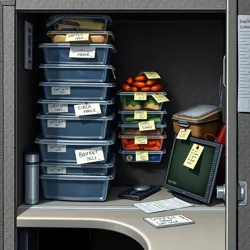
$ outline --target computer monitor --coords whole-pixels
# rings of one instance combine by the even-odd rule
[[[209,204],[211,201],[212,195],[214,191],[218,169],[219,168],[223,145],[213,142],[191,137],[186,140],[180,140],[175,137],[170,158],[164,185],[167,189],[171,190],[173,195],[177,197],[188,202],[195,203],[202,203]],[[194,169],[189,168],[183,165],[194,143],[203,146],[204,148],[200,157]]]

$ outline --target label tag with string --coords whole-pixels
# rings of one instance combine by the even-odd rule
[[[185,161],[183,165],[189,168],[194,169],[203,151],[204,147],[195,143],[194,143]]]

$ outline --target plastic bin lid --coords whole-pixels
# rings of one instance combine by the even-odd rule
[[[109,65],[89,65],[73,64],[42,64],[38,67],[41,68],[66,68],[83,69],[104,69],[115,70],[115,68],[113,66]]]
[[[105,138],[107,139],[102,140],[96,139],[98,140],[90,140],[92,139],[84,140],[76,140],[58,139],[48,139],[41,137],[43,136],[39,136],[35,139],[35,143],[40,144],[44,144],[49,145],[53,144],[60,145],[75,145],[94,146],[98,146],[113,145],[115,142],[116,138],[116,134],[114,131],[114,133],[107,135],[109,136]]]
[[[117,85],[114,83],[94,83],[74,82],[40,82],[39,85],[40,86],[62,87],[60,86],[65,87],[104,87],[102,88],[109,87],[114,87]]]
[[[122,128],[139,128],[139,127],[138,123],[119,123],[118,126]],[[166,128],[167,126],[166,122],[164,120],[163,123],[156,123],[155,126],[157,128]],[[142,121],[143,123],[143,120]]]
[[[47,119],[58,120],[104,120],[102,121],[113,120],[115,117],[115,113],[110,114],[112,115],[106,116],[98,116],[90,115],[82,116],[64,115],[46,114],[39,113],[36,118],[38,119],[42,119],[49,120]]]
[[[145,152],[146,150],[139,151],[141,150],[132,151],[124,150],[120,149],[119,152],[121,154],[135,154],[137,152]],[[166,149],[165,148],[160,151],[147,151],[149,155],[150,154],[164,154],[166,153]]]
[[[161,111],[156,111],[144,110],[148,113],[146,114],[156,114],[160,115],[158,114],[162,115],[167,113],[166,109],[162,109]],[[134,114],[135,111],[133,110],[123,110],[119,109],[118,113],[121,114]]]
[[[134,93],[136,92],[129,92],[123,91],[119,91],[118,90],[117,95],[126,96],[134,96]],[[147,96],[149,96],[153,94],[158,94],[165,95],[166,97],[167,93],[164,91],[160,91],[162,92],[143,92],[147,94]]]
[[[85,19],[98,20],[103,19],[101,20],[106,20],[108,23],[108,25],[113,25],[112,20],[109,16],[99,15],[89,15],[71,14],[68,14],[64,15],[53,15],[49,18],[51,19],[46,23],[46,27],[49,27],[53,25],[59,21],[63,19],[68,19],[72,18],[77,19]]]
[[[42,104],[71,104],[73,105],[93,103],[97,103],[101,105],[113,105],[115,103],[115,99],[113,98],[109,100],[77,100],[62,100],[44,99],[39,99],[37,103]]]
[[[108,162],[103,164],[99,163],[92,163],[84,164],[80,165],[75,163],[65,163],[47,162],[41,162],[40,165],[42,167],[58,167],[75,168],[110,168],[115,167],[115,162],[116,158],[114,153],[113,153]]]
[[[154,135],[150,134],[152,135],[148,134],[150,135],[143,134],[143,136],[146,136],[148,140],[149,139],[166,139],[167,137],[165,130],[161,135]],[[140,135],[125,135],[121,133],[119,133],[118,136],[118,138],[125,139],[133,139],[137,136],[142,136]]]
[[[100,48],[105,48],[110,49],[113,51],[111,52],[116,52],[116,51],[113,45],[109,44],[87,44],[71,43],[43,43],[39,45],[39,48],[62,48],[79,47],[94,47],[95,49]]]

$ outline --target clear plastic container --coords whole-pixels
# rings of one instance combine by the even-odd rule
[[[104,176],[108,174],[115,166],[115,154],[112,154],[112,155],[107,163],[103,164],[93,163],[78,165],[75,163],[65,163],[45,162],[41,162],[40,165],[40,169],[42,174],[48,174],[53,175],[57,174],[62,175],[66,174],[69,175],[89,175]]]
[[[42,192],[44,198],[48,200],[53,200],[76,201],[106,201],[110,184],[110,180],[113,180],[115,177],[115,170],[113,173],[107,176],[95,176],[91,175],[87,176],[71,175],[42,175],[40,176]]]
[[[93,64],[91,65],[100,64],[110,64],[111,60],[112,53],[116,52],[115,48],[109,44],[80,44],[58,43],[45,43],[38,45],[43,51],[45,63],[50,64],[70,63],[81,64]],[[79,57],[80,53],[83,56]]]
[[[136,92],[127,92],[119,91],[117,94],[120,96],[121,106],[123,110],[149,110],[160,111],[162,108],[163,103],[157,103],[156,100],[150,95],[158,93],[165,96],[167,95],[166,92],[147,92],[147,100],[134,100],[134,93]]]
[[[74,105],[89,104],[93,103],[94,104],[100,104],[101,114],[95,115],[96,116],[103,116],[108,115],[112,113],[112,106],[115,102],[115,100],[114,99],[108,100],[80,100],[54,100],[40,99],[39,98],[38,103],[42,105],[42,110],[43,114],[60,114],[71,115],[75,116],[75,112]]]
[[[139,161],[141,162],[136,161],[136,152],[138,152],[139,151],[134,151],[120,150],[119,152],[122,156],[124,162],[137,163],[147,162],[150,163],[157,163],[161,162],[163,154],[167,153],[166,152],[166,150],[164,149],[160,151],[148,151],[148,161]]]
[[[115,69],[113,66],[107,65],[93,65],[61,64],[43,64],[39,66],[44,70],[45,80],[48,81],[55,81],[70,82],[74,81],[79,82],[111,82],[116,79],[114,79],[114,73]]]
[[[54,15],[50,16],[50,20],[46,23],[46,27],[54,27],[54,30],[74,31],[78,30],[79,31],[88,31],[86,30],[95,31],[104,31],[108,30],[111,25],[112,25],[112,21],[110,17],[109,16],[93,15],[68,14],[64,14],[66,15]]]
[[[134,119],[134,111],[123,110],[119,110],[118,113],[122,115],[121,116],[122,123],[137,123],[143,121],[148,121],[152,120],[156,122],[154,123],[162,123],[163,117],[166,113],[167,113],[165,109],[161,110],[163,111],[147,111],[147,119],[145,120],[138,120]]]
[[[143,131],[139,131],[139,125],[135,123],[130,124],[128,123],[123,124],[121,123],[118,125],[121,129],[123,135],[162,135],[162,134],[164,130],[167,126],[166,122],[161,123],[163,124],[155,124],[155,130]]]
[[[89,31],[85,32],[81,31],[69,31],[71,32],[63,31],[50,31],[46,34],[51,38],[51,42],[54,43],[89,43],[102,44],[106,44],[111,43],[114,39],[113,33],[108,31]]]
[[[103,100],[111,98],[112,90],[114,90],[115,84],[113,83],[88,83],[66,82],[42,82],[38,85],[43,87],[44,93],[46,99],[80,99]]]
[[[37,119],[40,119],[42,131],[43,138],[60,138],[67,139],[65,138],[74,139],[104,139],[109,132],[109,128],[110,122],[115,118],[114,112],[112,115],[106,116],[83,116],[79,117],[66,115],[48,115],[38,114]]]
[[[127,151],[136,150],[154,151],[158,151],[162,149],[163,144],[163,140],[167,138],[166,134],[164,131],[162,135],[145,135],[142,137],[146,136],[147,138],[147,143],[145,144],[135,144],[135,135],[122,135],[120,132],[119,137],[120,138],[121,138],[123,150],[129,150]],[[145,138],[141,138],[141,142],[145,143]]]
[[[110,150],[110,146],[115,144],[116,134],[114,133],[110,135],[104,140],[74,140],[52,139],[47,139],[40,137],[36,138],[35,143],[39,144],[40,151],[41,157],[41,161],[46,162],[57,162],[72,163],[76,163],[76,157],[75,150],[79,150],[89,148],[98,147],[102,147],[104,156],[104,161],[98,161],[98,163],[106,163],[108,159]]]

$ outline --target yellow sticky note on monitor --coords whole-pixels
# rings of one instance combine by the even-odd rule
[[[162,77],[156,72],[143,72],[146,76],[148,79],[159,79]]]
[[[177,139],[183,140],[187,140],[191,132],[191,130],[189,129],[180,129],[180,130],[176,138]]]
[[[146,120],[147,118],[147,111],[141,110],[136,110],[138,111],[134,111],[134,119],[137,120]]]
[[[146,151],[136,151],[136,161],[148,161],[149,159],[148,152]]]
[[[204,147],[200,145],[194,143],[185,161],[183,165],[189,168],[194,169],[203,151]]]
[[[139,131],[146,131],[155,130],[155,122],[153,121],[143,121],[145,122],[140,122],[138,123],[139,127]]]
[[[140,145],[140,144],[144,145],[148,143],[147,136],[135,136],[134,143]]]
[[[147,94],[144,92],[135,92],[134,95],[134,100],[147,100]]]
[[[170,100],[165,96],[161,94],[153,94],[151,95],[157,102],[158,103],[169,102]]]

